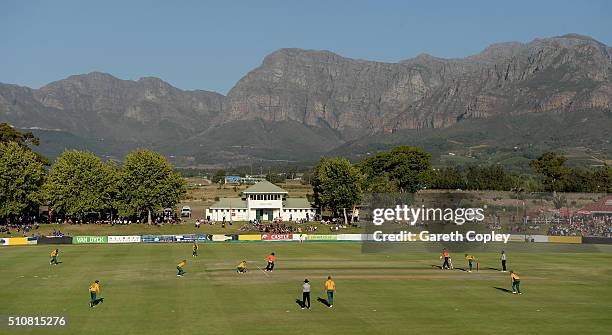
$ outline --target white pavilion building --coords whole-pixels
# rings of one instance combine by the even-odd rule
[[[207,209],[206,210],[206,219],[214,221],[245,221],[254,220],[271,221],[278,219],[285,221],[295,221],[303,219],[309,220],[313,220],[316,212],[310,203],[306,198],[289,198],[287,191],[267,181],[261,181],[243,191],[240,198],[222,198]]]

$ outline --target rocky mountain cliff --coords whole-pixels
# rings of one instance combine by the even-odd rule
[[[325,51],[282,49],[266,57],[262,65],[243,77],[228,94],[223,120],[265,119],[270,121],[291,120],[314,126],[325,124],[336,130],[366,129],[372,132],[384,131],[391,132],[399,129],[442,128],[470,118],[486,118],[497,114],[543,112],[556,110],[577,111],[587,108],[609,108],[612,97],[612,54],[609,47],[588,37],[576,35],[567,35],[559,37],[538,39],[526,44],[508,43],[492,45],[479,54],[461,59],[444,59],[423,55],[397,63],[384,63],[350,59]]]
[[[440,129],[436,134],[445,137],[445,129],[476,120],[481,127],[486,127],[482,120],[511,117],[520,120],[523,116],[541,113],[605,113],[586,119],[600,122],[580,122],[583,129],[611,130],[610,107],[612,96],[612,48],[588,37],[573,34],[521,43],[505,43],[492,45],[476,55],[458,59],[445,59],[422,55],[393,64],[346,58],[328,51],[281,49],[265,57],[261,65],[244,76],[226,96],[209,91],[182,91],[157,78],[142,78],[136,81],[124,80],[99,72],[73,76],[36,89],[0,83],[0,121],[24,128],[37,128],[56,131],[53,145],[64,146],[71,142],[105,141],[118,153],[117,147],[148,146],[173,154],[184,155],[191,163],[205,160],[310,159],[335,149],[351,151],[350,143],[359,143],[359,148],[383,148],[387,143],[412,140],[401,136],[378,144],[368,139],[375,134],[404,134],[408,130]],[[71,136],[60,140],[62,132]],[[97,145],[95,150],[104,150],[104,145]]]
[[[99,138],[148,143],[163,143],[169,141],[179,141],[189,134],[199,132],[219,123],[223,107],[224,95],[206,91],[182,91],[157,78],[147,77],[136,81],[122,80],[107,74],[95,72],[84,75],[77,75],[51,83],[37,90],[13,85],[0,85],[0,119],[20,127],[36,127],[66,131],[76,135],[88,138]]]

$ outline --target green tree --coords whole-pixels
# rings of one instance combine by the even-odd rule
[[[268,172],[266,176],[266,180],[272,183],[281,183],[285,182],[286,178],[286,174],[277,172],[271,171],[269,172]]]
[[[386,174],[382,175],[376,176],[367,181],[367,191],[374,193],[394,193],[399,191],[397,183],[393,180]]]
[[[301,179],[301,184],[304,185],[309,185],[311,181],[312,177],[312,170],[308,170],[304,172]]]
[[[594,170],[578,168],[568,168],[566,173],[562,176],[562,190],[566,192],[612,192],[612,169],[608,166],[603,166],[605,167]]]
[[[19,132],[13,127],[6,123],[0,123],[0,143],[14,142],[22,146],[25,146],[29,144],[39,145],[39,139],[35,136],[34,136],[32,132]]]
[[[0,123],[0,143],[14,142],[21,146],[25,148],[30,149],[30,145],[38,146],[41,143],[38,137],[34,136],[32,132],[21,132],[17,130],[13,127],[6,123]],[[50,161],[45,157],[39,154],[34,152],[34,154],[40,162],[47,166],[50,165]]]
[[[440,189],[465,189],[466,187],[465,181],[462,173],[460,169],[456,167],[447,167],[436,170],[432,173],[431,188]]]
[[[26,147],[22,146],[15,142],[0,143],[0,218],[5,219],[8,217],[21,215],[29,211],[37,212],[40,198],[40,188],[44,182],[45,172],[43,164],[39,161],[38,156]]]
[[[126,156],[120,173],[119,186],[120,209],[126,214],[140,214],[144,212],[148,212],[148,222],[151,223],[151,212],[158,210],[164,207],[172,207],[176,205],[186,193],[186,183],[180,174],[173,171],[172,165],[161,155],[153,151],[141,149],[131,152]]]
[[[612,166],[605,166],[604,168],[596,170],[593,175],[593,185],[590,192],[601,192],[612,193]]]
[[[116,170],[105,164],[94,154],[86,151],[72,150],[66,150],[55,161],[51,168],[49,175],[43,187],[45,198],[51,208],[58,212],[80,218],[89,213],[99,213],[112,208],[112,201],[116,194]]]
[[[565,195],[558,193],[560,194],[555,194],[552,199],[554,207],[557,209],[560,209],[566,205],[566,199]]]
[[[563,186],[563,181],[564,175],[568,173],[568,169],[564,165],[567,159],[566,157],[552,152],[547,152],[529,163],[533,170],[537,173],[543,176],[543,186],[546,191],[561,191]]]
[[[226,171],[222,169],[218,170],[217,170],[213,176],[211,181],[214,183],[218,184],[219,183],[224,182],[224,179],[226,175]]]
[[[103,171],[105,190],[103,194],[103,201],[105,204],[105,208],[108,208],[112,218],[113,210],[118,209],[121,205],[119,198],[119,192],[120,180],[121,176],[119,167],[115,161],[110,160],[103,164]]]
[[[353,166],[347,159],[341,158],[334,158],[328,159],[322,158],[319,163],[314,169],[311,181],[313,187],[315,204],[322,209],[328,209],[337,215],[340,209],[344,209],[344,220],[347,221],[346,214],[346,209],[353,209],[362,199],[362,185],[363,177],[359,169]]]
[[[507,173],[501,165],[493,165],[486,167],[480,167],[472,165],[467,168],[466,177],[466,188],[472,190],[503,190],[508,191],[512,189],[513,182],[510,174]]]
[[[560,189],[557,191],[572,192],[590,192],[594,186],[594,172],[585,169],[573,168],[568,168],[565,173],[562,177]]]
[[[431,155],[419,147],[399,146],[387,152],[380,153],[361,162],[359,166],[367,181],[366,188],[370,188],[369,181],[375,180],[375,177],[386,176],[395,182],[400,192],[406,192],[413,193],[426,186],[430,180],[431,174]]]

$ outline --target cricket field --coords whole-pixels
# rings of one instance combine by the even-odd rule
[[[66,316],[67,324],[63,327],[40,328],[0,325],[0,334],[346,334],[605,334],[612,329],[612,246],[554,246],[529,244],[507,245],[493,244],[471,252],[479,258],[481,269],[468,274],[463,254],[452,254],[455,270],[439,270],[439,253],[408,245],[365,254],[360,243],[326,243],[260,242],[256,243],[201,243],[198,258],[191,257],[191,244],[59,245],[59,266],[49,265],[51,245],[0,248],[0,313],[5,323],[8,316]],[[510,275],[499,271],[499,251],[503,247],[507,250],[509,268],[520,274],[522,295],[510,294]],[[325,307],[316,297],[326,297],[322,285],[329,274],[334,278],[337,288],[333,309]],[[301,298],[301,284],[306,277],[312,284],[312,309],[301,310],[296,300]],[[89,307],[88,287],[95,280],[100,280],[104,302],[93,309]],[[265,266],[264,257],[274,251],[278,258],[275,272],[267,274],[258,269]],[[185,277],[176,277],[176,265],[182,258],[187,260]],[[244,275],[236,274],[235,267],[242,260],[247,260],[250,272]]]

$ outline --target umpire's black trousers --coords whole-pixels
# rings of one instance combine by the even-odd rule
[[[305,307],[310,308],[311,304],[310,299],[310,292],[303,292],[302,306]]]

